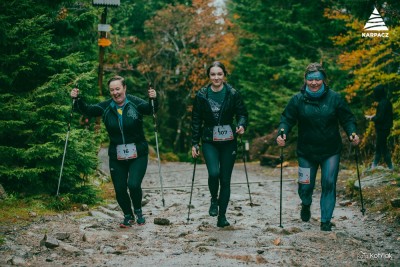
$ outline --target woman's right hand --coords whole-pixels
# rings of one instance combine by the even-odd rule
[[[72,99],[73,97],[73,99],[78,97],[79,93],[79,89],[77,88],[73,88],[75,89],[72,89],[70,95]]]
[[[280,134],[277,138],[276,141],[279,147],[280,146],[282,147],[285,146],[286,135],[284,134],[283,133],[283,138]]]
[[[197,146],[192,146],[192,156],[193,158],[197,158],[200,154],[199,147]]]

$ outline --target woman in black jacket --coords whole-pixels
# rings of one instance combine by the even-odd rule
[[[321,64],[317,63],[311,63],[307,68],[304,76],[305,82],[299,93],[292,97],[282,114],[279,130],[283,129],[284,134],[277,137],[277,142],[279,146],[284,146],[287,136],[294,125],[298,122],[298,129],[297,152],[299,168],[298,193],[302,202],[301,217],[302,221],[309,221],[311,216],[310,209],[317,171],[320,165],[321,169],[321,180],[322,192],[320,201],[321,213],[321,231],[331,231],[332,226],[331,221],[336,200],[336,185],[339,168],[340,154],[342,147],[342,141],[339,129],[340,124],[353,144],[358,146],[359,138],[356,134],[356,123],[355,118],[348,106],[341,96],[329,88],[326,83],[326,74]]]
[[[374,169],[379,163],[382,156],[383,156],[388,168],[393,171],[393,165],[391,159],[391,155],[387,145],[387,139],[390,133],[390,131],[393,125],[393,111],[392,104],[389,99],[387,99],[385,92],[385,88],[381,85],[379,85],[374,88],[374,96],[376,101],[378,101],[378,104],[375,115],[366,115],[365,117],[375,123],[376,139],[376,147],[374,160],[371,166],[371,169]]]
[[[143,115],[148,115],[152,114],[151,98],[157,110],[156,91],[151,88],[147,91],[150,98],[148,102],[144,100],[126,93],[126,86],[124,78],[120,76],[114,76],[108,81],[108,85],[111,99],[105,101],[97,104],[91,105],[86,104],[79,96],[79,89],[75,88],[71,90],[71,97],[75,99],[75,109],[82,114],[92,117],[101,116],[109,136],[110,142],[108,151],[110,172],[116,194],[116,199],[124,214],[124,219],[120,226],[124,228],[131,226],[135,219],[134,214],[136,215],[136,221],[139,226],[145,224],[145,219],[142,212],[142,193],[141,184],[147,168],[148,158],[148,144],[145,138],[143,128]]]
[[[225,227],[230,225],[226,218],[226,212],[230,197],[230,190],[231,176],[237,152],[237,142],[236,137],[243,134],[247,126],[248,114],[240,94],[231,86],[225,82],[226,72],[224,65],[220,62],[216,61],[211,64],[207,70],[207,75],[210,79],[211,83],[199,90],[195,97],[192,114],[192,156],[195,158],[199,156],[199,145],[201,139],[203,152],[209,174],[208,183],[211,196],[211,204],[209,210],[209,216],[218,216],[217,223],[217,227]],[[236,118],[236,125],[234,125],[233,119]]]

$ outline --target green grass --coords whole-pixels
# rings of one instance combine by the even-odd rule
[[[369,188],[363,188],[362,193],[365,207],[368,213],[379,213],[381,214],[386,213],[384,220],[389,223],[393,223],[395,226],[400,227],[400,208],[394,208],[391,204],[391,199],[398,198],[400,190],[400,176],[397,170],[391,173],[385,170],[379,170],[370,172],[367,174],[362,174],[365,170],[365,166],[360,166],[360,172],[361,184],[363,181],[363,176],[376,174],[379,175],[379,172],[384,172],[391,181],[392,182]],[[356,201],[360,202],[360,197],[359,190],[353,187],[354,182],[358,183],[357,174],[355,170],[355,166],[351,166],[350,168],[353,174],[347,176],[343,179],[339,179],[338,190],[340,190],[348,197]]]

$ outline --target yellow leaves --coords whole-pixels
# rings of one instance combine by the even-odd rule
[[[324,17],[328,18],[332,20],[338,20],[349,21],[351,20],[351,16],[349,14],[345,13],[345,9],[339,10],[331,8],[325,8],[324,11]]]
[[[366,21],[360,21],[354,17],[344,9],[340,10],[331,8],[324,10],[324,16],[332,20],[344,21],[347,32],[331,38],[335,46],[343,47],[343,52],[339,55],[337,60],[341,69],[348,72],[348,77],[354,80],[344,90],[346,93],[346,101],[351,102],[359,93],[362,96],[366,95],[372,88],[378,84],[390,84],[399,83],[400,79],[398,74],[396,73],[399,60],[397,56],[395,56],[393,51],[399,50],[399,37],[397,33],[400,29],[399,25],[389,30],[389,38],[364,38],[361,36]]]
[[[353,67],[361,66],[366,53],[368,52],[365,50],[354,50],[356,51],[346,52],[345,52],[340,55],[339,54],[338,63],[340,63],[342,65],[342,69],[345,70],[349,70],[355,68]]]

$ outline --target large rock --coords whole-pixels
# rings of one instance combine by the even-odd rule
[[[390,173],[375,173],[375,174],[365,177],[361,179],[361,188],[373,187],[388,183],[392,180],[392,176],[391,178]],[[358,180],[355,180],[354,185],[354,186],[357,190],[359,188],[359,184]]]
[[[390,200],[392,207],[396,208],[400,208],[400,198],[394,198],[396,199],[392,199]]]
[[[0,200],[5,199],[7,196],[7,194],[5,190],[1,184],[0,185]]]

